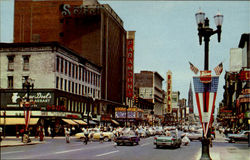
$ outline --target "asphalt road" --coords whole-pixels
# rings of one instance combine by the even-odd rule
[[[140,144],[136,146],[118,146],[113,142],[105,142],[101,144],[98,142],[91,142],[86,145],[77,139],[71,138],[71,141],[68,145],[63,138],[55,139],[47,139],[44,144],[29,145],[23,146],[9,147],[5,147],[1,148],[1,159],[72,159],[95,160],[99,160],[103,159],[112,160],[170,160],[196,160],[200,158],[201,150],[201,141],[195,141],[191,142],[189,146],[181,146],[181,148],[164,148],[156,149],[155,145],[153,145],[153,137],[149,137],[151,138],[141,139]],[[244,154],[239,154],[239,159],[240,160],[244,157],[248,159],[249,152],[244,149],[248,149],[245,144],[231,144],[223,142],[214,142],[214,147],[223,148],[228,148],[230,152],[235,152],[234,155],[238,155],[236,151]]]

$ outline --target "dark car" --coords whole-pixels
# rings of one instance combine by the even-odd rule
[[[121,137],[117,137],[113,140],[117,143],[118,146],[121,145],[129,144],[132,145],[136,144],[137,145],[139,144],[140,138],[134,133],[130,134],[132,133],[128,133],[126,134],[119,136]]]
[[[239,141],[248,141],[249,139],[248,140],[250,132],[250,131],[243,131],[237,134],[228,134],[227,138],[226,139],[229,143]]]

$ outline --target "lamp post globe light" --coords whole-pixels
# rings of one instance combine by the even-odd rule
[[[220,42],[221,38],[221,32],[222,32],[221,28],[223,20],[223,15],[218,12],[214,17],[215,23],[217,27],[216,31],[211,28],[209,28],[209,19],[207,18],[205,18],[205,13],[200,10],[195,14],[195,15],[198,28],[199,44],[202,45],[202,39],[204,39],[204,44],[205,42],[204,49],[205,47],[204,64],[204,71],[209,70],[209,46],[210,36],[211,36],[217,33],[218,38],[218,42]],[[206,137],[211,137],[209,129],[208,131],[208,135],[209,136],[205,137],[203,132],[202,145],[202,151],[201,160],[211,160],[209,153],[209,139]],[[208,91],[208,83],[205,83],[205,88],[204,86],[205,92]],[[205,102],[204,105],[204,112],[207,112],[207,107]],[[205,95],[205,100],[203,101],[206,101],[206,97]]]
[[[30,96],[30,91],[33,90],[34,86],[34,80],[30,78],[23,78],[22,81],[22,89],[26,89],[27,96],[25,101],[21,103],[24,103],[23,107],[25,112],[24,119],[25,117],[25,133],[22,140],[26,143],[30,142],[28,128],[30,116],[30,101],[29,94]]]

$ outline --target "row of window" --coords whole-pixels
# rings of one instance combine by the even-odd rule
[[[8,60],[8,71],[14,71],[14,63],[15,55],[9,55],[11,56],[7,56]],[[24,71],[28,71],[29,69],[29,61],[30,55],[23,55],[23,69]]]
[[[74,82],[69,80],[57,77],[56,78],[56,88],[62,90],[76,94],[83,95],[93,95],[93,97],[100,97],[100,91],[96,89],[94,89],[90,87],[80,84]]]
[[[12,89],[14,88],[14,80],[13,76],[8,76],[8,81],[7,88]],[[28,78],[28,76],[23,76],[23,79],[27,80]]]
[[[100,87],[100,75],[94,73],[88,70],[82,66],[80,66],[76,64],[72,63],[61,57],[57,56],[56,59],[56,71],[58,72],[66,75],[73,78],[78,79],[81,81],[86,82],[89,84],[91,84]]]

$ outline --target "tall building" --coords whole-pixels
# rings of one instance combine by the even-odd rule
[[[142,71],[139,73],[135,73],[135,88],[137,89],[139,98],[142,98],[147,100],[152,103],[154,103],[154,109],[153,107],[154,115],[154,116],[158,118],[158,122],[160,123],[160,120],[164,120],[163,113],[164,115],[164,92],[162,89],[162,81],[164,80],[161,75],[157,72],[149,71]]]
[[[27,42],[27,43],[36,42],[46,42],[55,41],[72,50],[102,68],[101,75],[101,95],[100,106],[104,112],[103,119],[110,120],[114,115],[115,111],[115,107],[123,105],[126,101],[126,39],[127,33],[123,26],[123,22],[111,7],[107,4],[101,4],[96,0],[52,0],[48,1],[40,0],[15,0],[14,27],[14,43]]]
[[[191,82],[190,81],[190,85],[188,95],[188,103],[189,113],[192,114],[194,112],[193,107],[193,94]]]

